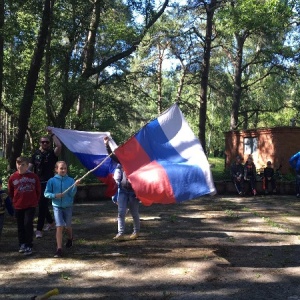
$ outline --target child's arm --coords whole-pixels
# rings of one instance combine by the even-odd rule
[[[55,194],[53,190],[52,184],[52,180],[50,179],[49,179],[46,186],[44,193],[44,195],[45,197],[50,199],[54,199],[56,198]]]

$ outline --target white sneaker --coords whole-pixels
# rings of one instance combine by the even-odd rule
[[[36,238],[42,238],[43,236],[42,232],[37,230],[36,231]]]
[[[123,234],[118,233],[113,239],[114,240],[121,241],[119,240],[124,240],[125,238]]]
[[[55,223],[54,222],[51,224],[46,224],[43,229],[43,231],[48,231],[56,229]]]

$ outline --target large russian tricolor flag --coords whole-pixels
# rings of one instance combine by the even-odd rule
[[[181,111],[175,103],[164,113],[154,120],[150,122],[126,142],[114,150],[116,155],[120,161],[128,177],[137,196],[144,205],[148,206],[154,203],[159,203],[166,204],[180,202],[196,198],[203,195],[209,194],[214,195],[216,191],[208,161],[200,143],[187,123]]]
[[[110,137],[110,132],[94,132],[80,131],[50,127],[49,127],[52,131],[60,140],[71,152],[75,154],[82,164],[85,167],[89,170],[92,170],[100,164],[101,164],[93,173],[98,179],[107,185],[106,194],[107,197],[114,195],[116,191],[115,182],[113,178],[113,173],[116,166],[116,163],[113,162],[108,155],[103,139],[106,135]]]

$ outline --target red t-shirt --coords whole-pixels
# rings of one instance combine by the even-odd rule
[[[15,209],[24,209],[32,207],[37,207],[39,200],[41,192],[41,186],[40,181],[38,177],[35,173],[28,171],[25,174],[21,174],[17,171],[11,175],[8,182],[8,193],[11,198]]]

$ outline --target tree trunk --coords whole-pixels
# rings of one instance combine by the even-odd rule
[[[39,73],[41,66],[45,47],[52,15],[52,0],[45,0],[44,5],[41,25],[40,30],[38,36],[37,45],[32,58],[29,71],[28,72],[23,97],[21,102],[17,125],[17,131],[14,137],[11,153],[9,157],[9,165],[12,170],[15,166],[15,161],[17,157],[21,154],[27,128],[30,116],[34,95]]]
[[[94,52],[95,38],[94,34],[99,28],[96,27],[91,29],[88,36],[85,50],[82,58],[84,62],[82,74],[78,80],[78,85],[83,85],[91,76],[98,75],[108,67],[112,64],[129,56],[136,51],[137,47],[142,41],[144,37],[150,29],[164,12],[167,6],[168,6],[169,0],[164,0],[158,12],[154,14],[135,41],[127,48],[103,61],[101,64],[95,67],[93,66],[94,58]],[[56,120],[52,123],[58,127],[64,128],[66,117],[70,110],[78,100],[81,101],[84,99],[79,99],[80,95],[75,91],[67,90],[67,77],[68,73],[65,73],[65,83],[66,91],[65,96],[63,100],[62,107],[58,114],[57,113]],[[77,103],[77,112],[81,114],[82,102]],[[101,11],[101,6],[99,3],[102,1],[95,1],[95,10],[97,6]],[[91,24],[97,24],[98,20],[91,18]],[[76,128],[79,126],[75,126]]]
[[[206,154],[206,140],[205,136],[206,132],[207,97],[208,83],[210,63],[211,47],[212,40],[213,20],[217,0],[213,0],[207,5],[206,10],[207,19],[206,26],[206,31],[204,49],[204,54],[201,71],[200,88],[201,88],[200,93],[200,100],[199,123],[199,139],[202,145],[204,151]]]
[[[164,48],[163,50],[161,46],[159,43],[157,47],[158,49],[158,57],[157,76],[157,108],[158,114],[161,114],[162,112],[162,65],[164,57]]]
[[[241,83],[242,81],[242,71],[243,51],[243,47],[245,39],[246,38],[236,35],[237,48],[237,52],[236,59],[234,63],[234,83],[233,100],[231,112],[230,129],[233,130],[237,130],[239,111],[241,99],[242,89]]]

